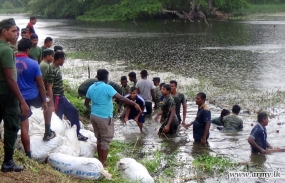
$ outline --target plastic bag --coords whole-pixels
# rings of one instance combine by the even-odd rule
[[[95,143],[93,143],[89,141],[83,142],[85,141],[79,141],[80,151],[80,152],[79,156],[82,157],[94,157],[94,155],[97,150],[97,144]]]
[[[65,130],[65,136],[63,137],[63,141],[62,145],[64,145],[68,147],[74,152],[76,156],[79,156],[80,152],[79,142],[78,141],[76,129],[77,129],[76,125],[75,124],[72,128]]]

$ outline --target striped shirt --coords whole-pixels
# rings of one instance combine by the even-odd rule
[[[59,66],[54,66],[52,63],[47,70],[46,78],[45,78],[48,85],[51,85],[52,83],[53,87],[52,88],[54,96],[55,95],[64,95],[64,87],[63,83],[62,76]]]

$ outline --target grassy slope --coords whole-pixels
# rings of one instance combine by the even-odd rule
[[[24,9],[25,8],[14,8],[12,9],[0,9],[0,14],[13,14],[26,13]]]
[[[250,4],[248,8],[237,11],[238,12],[233,12],[234,15],[255,15],[266,14],[281,13],[285,13],[285,4]]]

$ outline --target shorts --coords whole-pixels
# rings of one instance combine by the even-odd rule
[[[114,123],[110,117],[108,118],[101,118],[97,116],[91,114],[90,116],[90,120],[92,124],[94,131],[95,136],[97,139],[97,144],[99,144],[101,145],[101,149],[106,150],[108,150],[110,147],[110,143],[112,140],[114,136]]]
[[[175,134],[177,131],[179,124],[178,120],[173,119],[173,120],[170,126],[169,130],[167,134]],[[163,130],[166,125],[167,125],[168,121],[168,119],[166,119],[162,124],[159,130],[159,133],[163,133]]]
[[[145,121],[145,117],[144,112],[138,119],[139,124],[140,123],[144,123]],[[136,115],[132,115],[130,113],[128,119],[131,120],[131,119],[135,119]]]
[[[149,102],[145,101],[146,113],[147,114],[152,114],[152,102]]]
[[[32,106],[36,108],[40,108],[42,105],[42,100],[39,94],[37,97],[30,100],[26,100],[26,102],[29,108]],[[21,116],[21,118],[20,116],[22,122],[29,118],[32,114],[33,114],[31,110],[30,109],[30,113],[26,118]]]

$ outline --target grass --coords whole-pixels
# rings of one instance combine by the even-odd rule
[[[264,14],[271,13],[269,14],[276,13],[280,13],[284,12],[285,14],[285,4],[279,3],[281,4],[249,4],[249,7],[245,9],[242,9],[236,12],[231,13],[236,16],[241,15],[241,16],[248,15],[260,14]]]
[[[1,7],[0,12],[0,14],[13,14],[26,13],[24,9],[25,8],[20,8],[6,9],[2,9]]]

